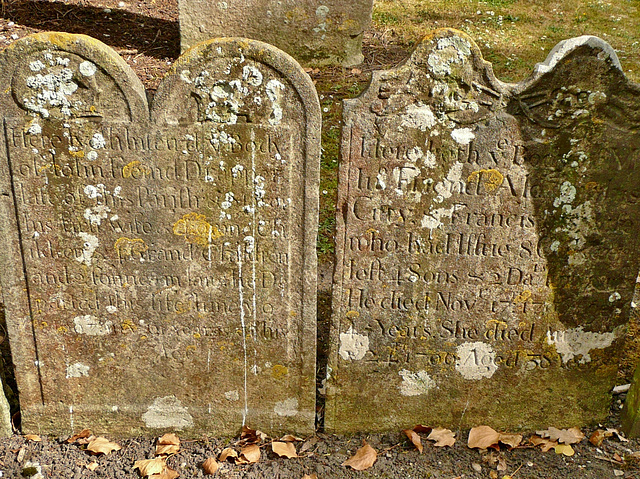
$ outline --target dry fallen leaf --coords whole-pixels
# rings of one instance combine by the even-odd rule
[[[528,441],[534,446],[542,445],[541,452],[547,452],[551,449],[558,445],[557,441],[552,440],[533,435]]]
[[[432,430],[427,438],[429,440],[436,441],[434,446],[438,447],[453,446],[456,441],[454,432],[448,429],[444,428],[437,427],[432,429]]]
[[[250,464],[258,462],[260,460],[261,454],[260,448],[257,444],[252,444],[242,448],[238,459],[236,462],[239,464]]]
[[[112,442],[107,439],[103,437],[97,437],[92,440],[88,445],[86,450],[94,454],[108,454],[113,451],[117,451],[121,449],[121,446],[116,443]]]
[[[513,448],[517,447],[522,441],[523,436],[518,434],[514,434],[500,433],[499,441],[504,444]]]
[[[221,462],[223,462],[230,458],[234,460],[238,458],[238,453],[233,449],[229,447],[226,447],[221,453],[218,460]]]
[[[16,459],[18,463],[21,463],[24,459],[24,457],[26,453],[26,448],[27,447],[23,446],[18,451]]]
[[[566,456],[573,456],[575,453],[574,449],[569,445],[567,444],[559,444],[554,447],[556,454],[562,454]]]
[[[38,442],[41,442],[42,438],[38,435],[32,434],[28,434],[24,436],[26,440]]]
[[[614,434],[621,442],[629,442],[629,440],[625,437],[624,437],[623,433],[622,433],[616,429],[612,428],[607,428],[606,432]]]
[[[85,467],[91,471],[95,471],[99,466],[100,465],[96,462],[93,462],[89,464]]]
[[[318,474],[314,473],[310,475],[305,474],[302,478],[303,479],[317,479],[317,475]]]
[[[201,466],[205,474],[210,475],[212,475],[216,473],[219,468],[219,463],[213,458],[211,457],[209,458],[203,462],[202,466]]]
[[[580,429],[574,427],[569,429],[563,429],[561,430],[554,427],[551,427],[546,430],[542,431],[536,431],[536,435],[537,434],[543,437],[547,437],[552,440],[556,440],[560,443],[563,443],[568,445],[580,442],[585,436]]]
[[[413,430],[411,429],[407,429],[403,431],[408,438],[412,443],[418,450],[421,454],[423,451],[423,445],[422,445],[420,436]]]
[[[347,466],[351,467],[356,470],[364,470],[369,468],[376,462],[377,458],[377,452],[369,445],[363,440],[363,446],[356,451],[355,455],[343,463],[342,466]]]
[[[85,444],[89,441],[80,441],[91,437],[92,435],[91,431],[89,429],[85,429],[80,432],[72,436],[68,439],[65,441],[70,444],[76,442],[78,442],[82,444]]]
[[[176,434],[172,433],[167,433],[158,439],[155,454],[158,455],[170,455],[178,453],[180,449],[180,441]]]
[[[468,448],[474,448],[487,449],[491,447],[497,447],[500,437],[500,433],[487,426],[480,426],[471,429],[469,433],[468,442]]]
[[[165,467],[161,473],[149,476],[149,479],[175,479],[179,477],[179,473],[176,471],[172,469],[167,466],[165,466]]]
[[[296,450],[295,445],[290,442],[283,442],[275,441],[271,443],[272,451],[281,457],[285,457],[290,458],[298,457]]]
[[[241,434],[241,441],[247,444],[252,444],[261,442],[265,440],[267,436],[263,431],[255,430],[247,426],[243,426]]]
[[[593,432],[589,438],[589,442],[595,446],[600,447],[605,439],[610,437],[614,434],[613,433],[601,429],[597,429],[597,430]]]
[[[279,439],[281,440],[280,441],[286,442],[290,442],[303,441],[303,439],[293,435],[289,434],[288,434]]]
[[[138,469],[140,475],[144,477],[145,476],[151,476],[157,474],[161,474],[164,470],[166,466],[164,457],[156,457],[158,458],[141,460],[136,461],[134,465],[134,469]]]

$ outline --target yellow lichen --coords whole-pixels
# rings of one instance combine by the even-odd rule
[[[133,239],[125,237],[119,237],[114,244],[114,248],[119,258],[131,258],[135,256],[140,255],[148,250],[148,247],[144,241],[144,240],[137,238]]]
[[[493,192],[497,191],[502,184],[504,180],[504,175],[499,171],[495,169],[483,169],[472,172],[468,177],[467,182],[472,182],[475,178],[479,182],[483,182],[485,188],[487,192]]]
[[[205,216],[195,213],[189,213],[185,215],[173,225],[173,233],[179,236],[183,236],[187,242],[205,246],[209,245],[214,240],[223,236],[223,233],[219,231],[216,227],[207,222]]]
[[[280,379],[288,374],[288,368],[285,366],[277,364],[272,367],[272,377],[276,379]]]
[[[136,178],[144,177],[150,174],[151,170],[145,165],[138,160],[134,160],[127,164],[122,169],[123,178]]]

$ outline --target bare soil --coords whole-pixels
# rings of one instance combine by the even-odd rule
[[[286,459],[277,457],[267,444],[263,443],[260,462],[249,465],[223,464],[216,476],[232,478],[270,478],[299,479],[306,475],[317,474],[318,479],[359,477],[456,479],[471,478],[563,479],[568,478],[640,478],[639,456],[640,445],[638,441],[623,442],[615,438],[607,439],[599,449],[584,440],[574,447],[575,455],[569,457],[527,446],[490,452],[469,449],[466,445],[468,431],[457,431],[458,442],[452,447],[438,448],[427,445],[421,455],[400,431],[387,434],[344,436],[322,434],[322,405],[320,400],[319,411],[319,433],[296,444],[300,458]],[[29,34],[42,31],[61,31],[91,35],[115,49],[138,75],[152,97],[162,77],[179,55],[179,34],[176,0],[148,0],[121,2],[117,0],[68,0],[64,2],[17,0],[1,0],[0,49]],[[410,44],[397,42],[388,31],[372,28],[365,36],[363,65],[348,69],[338,67],[308,70],[318,90],[323,112],[323,138],[320,259],[319,357],[322,362],[330,308],[330,294],[333,226],[341,104],[343,98],[357,96],[365,86],[371,71],[391,67],[401,62],[410,52]],[[45,478],[131,478],[139,476],[133,467],[136,460],[154,457],[154,439],[144,438],[122,440],[110,437],[122,446],[121,450],[105,456],[91,456],[80,446],[65,443],[67,437],[53,438],[43,437],[41,442],[31,441],[16,433],[12,438],[0,439],[0,477],[21,478],[28,462],[38,463]],[[234,445],[234,440],[210,437],[204,437],[196,441],[183,442],[182,450],[167,461],[182,477],[204,477],[201,463],[209,457],[217,457],[223,448]],[[341,465],[362,445],[364,439],[378,451],[378,461],[369,469],[359,472]],[[7,337],[0,317],[0,370],[6,378],[10,399],[16,406],[15,383],[12,379]],[[605,427],[618,427],[623,395],[614,397],[611,417]],[[94,461],[99,465],[93,472],[86,467]],[[19,413],[15,413],[14,422],[19,432]]]

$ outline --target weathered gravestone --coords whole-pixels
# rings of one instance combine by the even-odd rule
[[[546,426],[574,426],[598,421],[606,417],[639,266],[640,170],[640,89],[626,80],[612,47],[594,37],[580,37],[559,44],[528,80],[510,85],[498,81],[474,42],[461,31],[441,30],[425,38],[402,67],[375,73],[367,91],[359,98],[345,101],[338,207],[337,256],[325,424],[329,431],[387,430],[419,424],[460,427],[485,424],[510,430]]]
[[[115,52],[87,36],[49,33],[28,37],[13,44],[0,57],[5,138],[2,144],[2,279],[11,342],[20,392],[23,430],[57,433],[87,427],[120,435],[153,434],[159,429],[185,430],[184,434],[234,434],[246,422],[268,430],[313,431],[315,411],[315,248],[318,194],[320,113],[316,93],[308,77],[291,57],[264,43],[238,39],[202,43],[177,60],[158,90],[150,114],[141,83]]]
[[[241,36],[268,42],[287,52],[306,65],[340,64],[346,67],[363,62],[362,47],[363,33],[371,21],[373,0],[356,0],[348,2],[337,0],[320,1],[316,0],[232,0],[222,1],[200,0],[179,0],[179,16],[182,52],[201,41],[214,37]]]

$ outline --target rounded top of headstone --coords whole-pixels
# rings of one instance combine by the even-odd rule
[[[320,126],[321,116],[318,98],[312,81],[295,59],[280,49],[263,42],[241,38],[216,38],[198,44],[187,50],[174,64],[161,83],[152,105],[152,117],[157,121],[176,123],[187,121],[211,121],[221,123],[235,123],[238,116],[253,116],[251,110],[269,108],[280,97],[290,103],[298,100],[303,105],[304,122]],[[184,95],[194,97],[198,110],[197,117],[188,117],[192,114],[184,108]],[[296,93],[293,97],[283,84],[285,79]],[[226,111],[212,111],[221,105],[226,105]]]
[[[15,42],[0,54],[0,82],[11,87],[2,92],[0,101],[7,116],[19,115],[20,110],[44,119],[102,118],[112,120],[129,121],[135,118],[148,118],[148,108],[144,87],[133,71],[115,51],[101,42],[88,36],[55,32],[48,32],[27,36]]]

